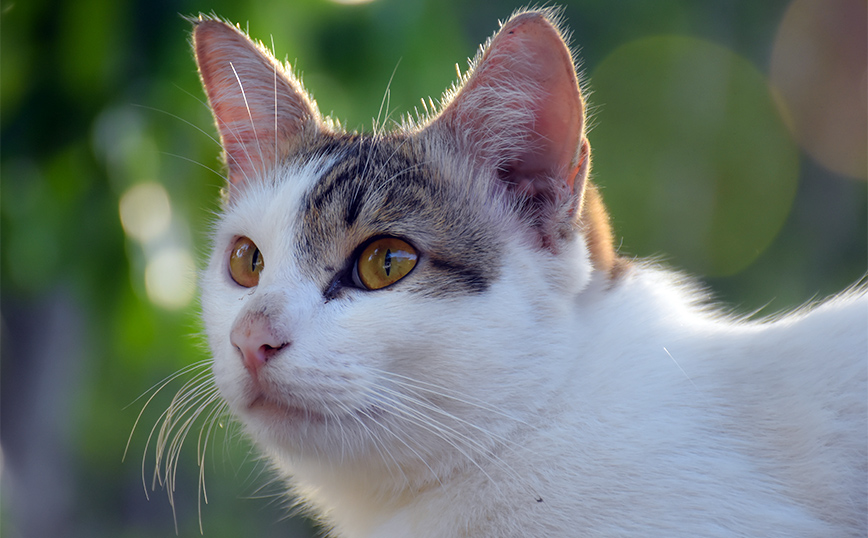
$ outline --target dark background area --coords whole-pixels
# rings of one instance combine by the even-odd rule
[[[179,458],[174,495],[176,518],[162,488],[150,491],[156,458],[148,434],[185,378],[170,383],[145,410],[122,460],[131,430],[152,386],[207,356],[197,315],[194,266],[201,267],[206,255],[208,229],[222,183],[215,133],[188,45],[190,26],[181,16],[212,12],[242,25],[300,71],[323,112],[332,113],[350,129],[370,131],[388,86],[390,118],[421,108],[420,98],[438,98],[477,48],[520,3],[476,0],[377,0],[357,6],[322,0],[150,0],[1,0],[0,8],[0,271],[2,351],[0,366],[0,536],[12,538],[198,536],[201,522],[205,536],[310,536],[309,523],[286,516],[280,486],[230,421],[210,441],[204,467],[208,502],[200,501],[196,424]],[[696,276],[737,313],[773,314],[840,290],[864,276],[868,262],[866,171],[866,3],[862,0],[573,1],[562,3],[590,95],[594,175],[611,210],[622,253],[655,257]]]

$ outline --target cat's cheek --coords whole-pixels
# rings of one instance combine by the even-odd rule
[[[239,294],[224,282],[223,275],[212,272],[203,278],[203,293],[201,302],[203,323],[206,331],[211,359],[211,372],[220,394],[236,417],[242,413],[249,390],[245,385],[247,377],[239,351],[233,347],[229,339],[233,324],[239,313],[244,300]]]
[[[236,415],[240,414],[243,410],[245,397],[245,391],[241,381],[244,375],[243,369],[239,368],[232,363],[241,361],[235,357],[227,357],[225,353],[218,353],[213,355],[212,370],[215,382],[219,390],[221,395]]]

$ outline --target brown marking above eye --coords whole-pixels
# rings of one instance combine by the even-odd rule
[[[355,298],[356,294],[343,295],[347,288],[370,291],[358,276],[359,253],[375,240],[388,237],[411,237],[418,257],[414,273],[424,257],[424,271],[401,287],[406,291],[432,297],[485,292],[500,272],[502,241],[492,212],[483,209],[492,203],[491,192],[466,187],[465,181],[454,181],[419,142],[402,138],[372,138],[343,136],[307,149],[300,160],[336,156],[304,197],[295,244],[299,267],[306,276],[317,282],[326,302],[344,297]]]
[[[259,277],[264,265],[263,257],[260,251],[253,241],[247,237],[242,236],[237,239],[234,244],[231,251],[229,261],[229,269],[232,279],[238,284],[246,288],[255,287],[259,282]]]

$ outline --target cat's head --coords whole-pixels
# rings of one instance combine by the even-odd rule
[[[444,462],[443,454],[464,455],[487,451],[502,433],[521,424],[529,412],[545,406],[543,385],[552,382],[542,362],[565,351],[565,308],[592,278],[611,279],[619,264],[612,248],[607,219],[595,189],[589,182],[590,150],[585,135],[585,110],[571,54],[549,12],[527,12],[512,17],[479,53],[467,75],[445,96],[438,114],[404,124],[393,133],[345,134],[321,116],[295,76],[238,29],[215,19],[197,20],[193,36],[197,61],[224,148],[229,182],[223,211],[213,236],[213,253],[202,282],[204,315],[217,385],[230,407],[262,445],[285,460],[352,461],[403,468]],[[542,390],[516,390],[525,384]]]

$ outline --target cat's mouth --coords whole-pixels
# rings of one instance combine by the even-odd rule
[[[275,418],[293,421],[318,422],[324,422],[324,418],[320,413],[301,406],[297,406],[273,399],[262,393],[254,397],[247,407],[249,411],[259,413],[265,413]]]

